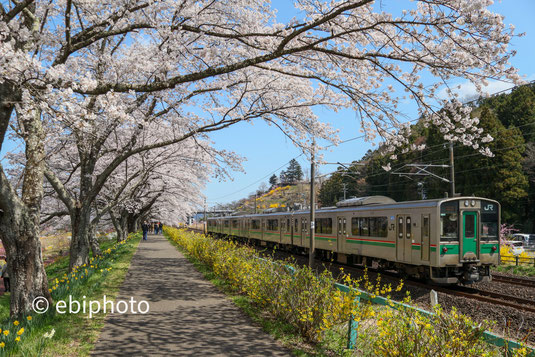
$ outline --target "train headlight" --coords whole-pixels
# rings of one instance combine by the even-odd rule
[[[476,201],[474,200],[471,201],[471,206],[474,207],[476,203]]]
[[[469,201],[467,200],[464,201],[464,206],[467,207],[469,206]]]

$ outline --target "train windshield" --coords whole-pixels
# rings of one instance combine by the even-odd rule
[[[458,201],[451,201],[442,203],[441,208],[440,220],[441,232],[441,236],[440,240],[448,242],[454,242],[459,240],[459,217],[458,212],[459,210]]]
[[[499,230],[498,225],[499,215],[498,210],[498,206],[496,203],[488,201],[481,201],[481,239],[485,241],[489,241],[498,240],[498,234]]]

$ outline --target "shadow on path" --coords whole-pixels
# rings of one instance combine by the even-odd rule
[[[291,354],[258,327],[239,309],[202,276],[185,257],[162,236],[151,235],[147,241],[141,241],[128,272],[116,302],[123,300],[129,303],[132,296],[136,302],[143,300],[149,302],[150,310],[148,314],[118,313],[109,314],[92,354],[96,356],[154,356],[167,355],[176,356],[195,355],[254,356],[287,356]]]

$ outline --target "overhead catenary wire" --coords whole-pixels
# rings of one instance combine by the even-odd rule
[[[213,199],[209,202],[217,203],[218,200],[228,197],[245,190],[260,182],[289,164],[291,160],[300,158],[304,153],[301,154],[291,159],[284,164],[252,183],[236,191]],[[336,144],[330,144],[324,147],[326,148],[336,146],[367,137],[363,134],[358,136],[343,140]],[[489,95],[489,97],[495,96],[514,90],[518,86],[513,86],[513,87],[495,92]],[[510,130],[527,126],[535,125],[535,122],[507,128],[504,130]],[[476,103],[483,98],[480,97],[466,102],[463,104],[471,104]],[[405,124],[413,123],[418,121],[422,118],[420,117],[405,122]],[[421,157],[426,157],[434,153],[442,151],[440,150],[436,150],[436,151],[424,153],[426,154]],[[424,148],[427,149],[443,146],[443,143],[428,147]],[[364,178],[381,175],[384,173],[379,173],[377,174],[364,176]],[[398,154],[398,156],[411,154],[414,152],[408,152],[406,153]],[[530,85],[535,83],[535,80],[532,80],[525,85]],[[448,161],[447,157],[443,160],[435,160],[435,162]],[[394,169],[398,169],[404,166],[406,164],[401,164]],[[463,147],[462,145],[455,145],[454,148]],[[385,130],[389,130],[395,127],[393,125]],[[479,153],[474,153],[469,156],[480,155]],[[339,169],[330,173],[340,172]],[[504,150],[508,148],[497,149],[500,150]],[[464,158],[462,157],[458,157],[455,159]],[[327,176],[325,174],[321,176]]]

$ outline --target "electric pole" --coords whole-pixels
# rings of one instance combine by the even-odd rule
[[[315,241],[314,243],[315,237],[315,141],[314,139],[312,148],[311,159],[311,171],[310,194],[310,233],[309,256],[309,267],[313,268],[312,267],[314,258]]]
[[[205,235],[207,232],[207,221],[206,204],[206,197],[204,200],[204,218],[203,231]]]
[[[453,142],[450,142],[449,146],[450,162],[450,174],[451,190],[451,194],[452,198],[455,197],[455,185],[454,166],[454,157],[453,146]]]

